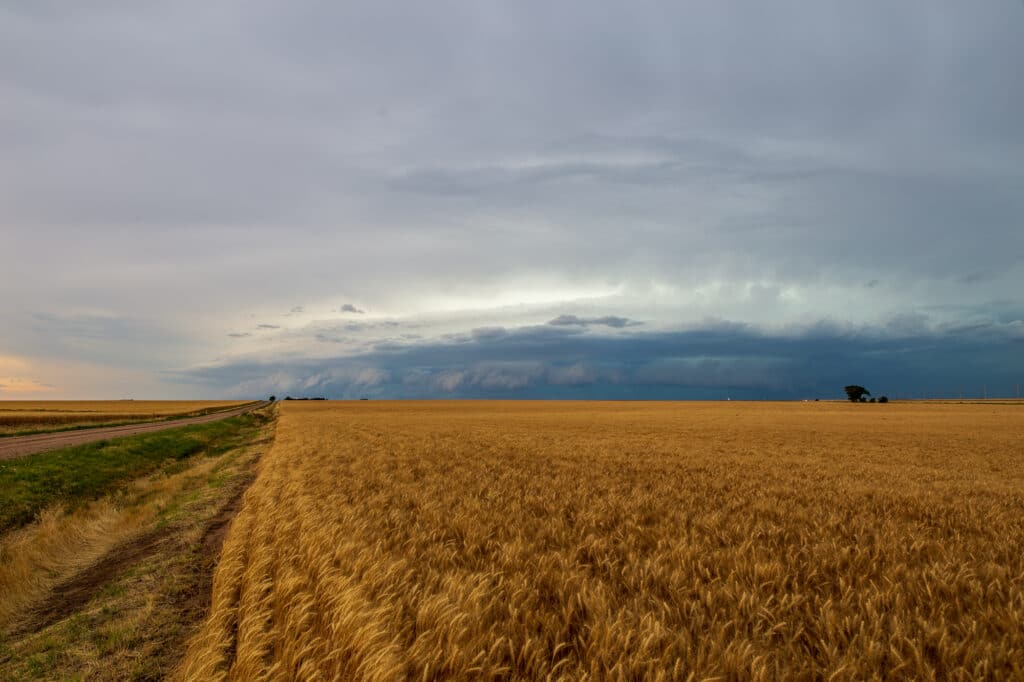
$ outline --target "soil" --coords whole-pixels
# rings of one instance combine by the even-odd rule
[[[155,552],[171,531],[168,526],[145,534],[129,542],[116,546],[98,562],[53,589],[51,598],[34,609],[24,623],[13,632],[14,637],[38,631],[78,611],[107,584],[121,576],[131,567]]]
[[[165,543],[174,543],[175,526],[166,526],[146,533],[109,551],[100,561],[54,588],[49,599],[38,606],[12,634],[16,637],[39,631],[79,611],[108,584],[117,579],[138,563],[159,551]],[[234,482],[230,495],[216,515],[209,520],[199,541],[194,548],[188,579],[178,609],[186,621],[196,622],[205,616],[211,602],[213,574],[231,521],[241,508],[245,491],[256,477],[253,471]]]
[[[193,611],[198,614],[197,620],[205,616],[211,602],[212,596],[213,573],[220,556],[220,553],[232,520],[242,507],[244,493],[255,479],[255,471],[241,478],[225,504],[207,525],[200,542],[195,551],[193,590],[193,599],[183,607],[183,611]]]

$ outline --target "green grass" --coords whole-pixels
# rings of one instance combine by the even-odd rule
[[[71,508],[85,501],[92,500],[117,490],[125,482],[162,470],[172,472],[181,468],[186,460],[197,455],[218,456],[252,438],[255,432],[270,417],[260,411],[209,423],[177,428],[159,432],[97,442],[35,454],[12,460],[0,461],[0,533],[23,526],[34,520],[40,511],[55,504],[62,503]]]

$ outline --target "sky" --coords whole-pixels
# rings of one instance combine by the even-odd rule
[[[0,399],[256,397],[715,399],[833,399],[851,382],[893,396],[1014,395],[1024,370],[1024,2],[939,0],[648,2],[317,2],[0,2]]]

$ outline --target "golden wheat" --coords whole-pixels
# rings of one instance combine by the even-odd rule
[[[229,533],[215,579],[212,610],[177,671],[181,679],[697,679],[1024,678],[1024,409],[1016,406],[938,405],[575,403],[355,403],[284,404],[276,440]]]
[[[113,401],[0,401],[0,435],[28,431],[57,429],[66,427],[155,420],[171,416],[196,414],[239,405],[245,401],[180,401],[117,400]]]

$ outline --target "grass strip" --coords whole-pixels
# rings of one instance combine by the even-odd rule
[[[39,453],[0,463],[0,534],[33,522],[40,510],[61,502],[72,508],[84,501],[96,499],[115,490],[126,482],[162,469],[170,473],[180,469],[189,458],[199,455],[217,456],[246,442],[269,417],[261,410],[218,421],[86,444]]]

